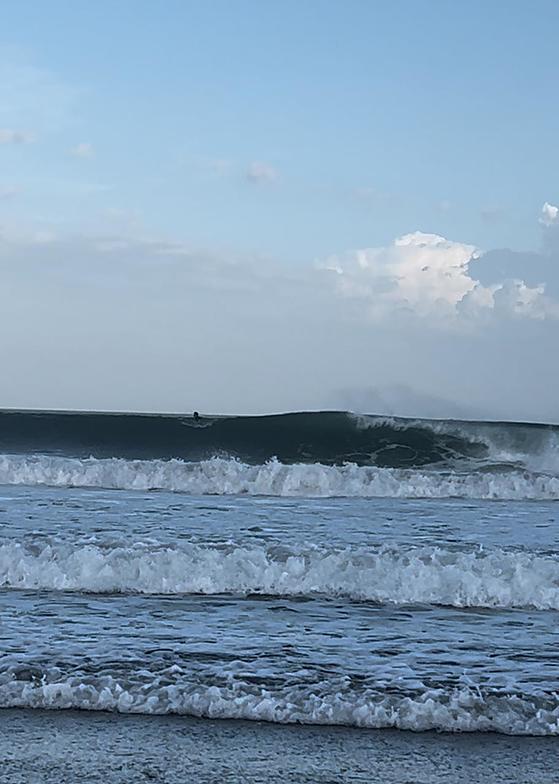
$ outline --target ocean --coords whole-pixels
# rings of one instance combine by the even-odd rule
[[[555,758],[559,721],[559,427],[549,425],[413,420],[332,412],[250,417],[225,417],[5,411],[0,413],[0,701],[4,718],[0,757],[8,781],[69,781],[53,763],[33,780],[22,748],[28,727],[35,741],[55,726],[63,764],[72,756],[59,738],[70,732],[83,753],[79,740],[106,731],[98,768],[122,727],[137,740],[137,754],[156,741],[168,758],[150,763],[162,781],[189,780],[170,776],[168,738],[195,737],[216,769],[206,736],[215,732],[242,755],[246,744],[268,743],[267,769],[250,775],[258,753],[231,769],[239,781],[372,781],[380,744],[391,748],[402,764],[402,749],[447,749],[464,749],[465,738],[508,752],[503,781],[556,781],[546,760]],[[463,757],[452,775],[438,764],[423,778],[383,774],[382,781],[473,781]],[[323,770],[343,739],[345,769]],[[135,767],[130,779],[103,773],[103,781],[141,780]],[[293,770],[294,761],[314,760],[312,771]],[[6,731],[17,727],[22,749]],[[525,780],[518,772],[531,759]]]

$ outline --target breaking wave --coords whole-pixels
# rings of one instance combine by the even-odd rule
[[[559,735],[559,699],[556,693],[525,694],[521,692],[467,686],[447,687],[422,687],[411,693],[400,692],[396,686],[386,688],[354,684],[349,676],[311,683],[284,683],[274,687],[254,679],[230,678],[217,685],[198,682],[176,665],[155,673],[145,669],[120,675],[89,673],[64,674],[59,669],[45,670],[30,665],[0,672],[0,707],[98,710],[148,714],[178,714],[217,719],[243,719],[281,723],[343,725],[371,728],[393,728],[418,731],[435,730],[451,732],[491,731],[515,735]]]
[[[342,597],[350,600],[394,604],[425,604],[464,607],[559,609],[559,559],[521,551],[454,551],[437,548],[382,548],[371,551],[349,549],[327,550],[310,547],[295,552],[272,546],[204,546],[192,544],[175,547],[147,544],[124,547],[93,544],[23,543],[9,541],[0,545],[0,586],[4,589],[44,590],[99,593],[182,594],[211,594]]]
[[[140,490],[166,490],[195,495],[238,495],[302,497],[334,497],[455,498],[509,500],[559,500],[559,477],[506,466],[480,468],[468,471],[377,468],[352,464],[337,466],[318,464],[299,464],[285,465],[273,459],[262,465],[250,465],[233,459],[217,458],[199,462],[185,462],[181,460],[127,460],[120,458],[72,458],[43,455],[0,455],[0,484]]]
[[[472,461],[492,464],[496,462],[519,463],[534,470],[559,472],[559,430],[557,426],[508,423],[485,423],[404,419],[373,416],[358,416],[343,412],[309,412],[247,417],[193,417],[161,415],[0,411],[0,452],[14,454],[37,453],[82,458],[169,459],[174,458],[192,462],[219,457],[235,458],[247,464],[263,464],[274,458],[284,464],[315,463],[340,466],[347,463],[388,468],[454,467],[457,462]]]

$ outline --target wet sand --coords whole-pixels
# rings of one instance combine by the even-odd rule
[[[316,726],[283,725],[238,721],[218,721],[171,716],[124,715],[96,712],[11,710],[0,710],[0,782],[8,784],[47,784],[154,782],[178,784],[287,782],[329,784],[361,782],[385,784],[496,783],[558,784],[557,761],[559,757],[559,738],[512,737],[493,734],[470,734],[456,735]]]

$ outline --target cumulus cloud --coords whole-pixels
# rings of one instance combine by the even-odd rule
[[[70,150],[71,155],[75,157],[82,158],[91,158],[94,154],[94,149],[92,144],[83,142],[78,144]]]
[[[277,181],[279,177],[278,171],[268,163],[255,161],[250,164],[247,170],[246,175],[248,181],[255,184],[266,183],[271,183]]]
[[[369,315],[378,320],[404,314],[428,318],[434,323],[441,324],[459,320],[471,323],[473,319],[495,313],[539,319],[548,317],[559,318],[559,305],[546,295],[544,282],[532,286],[517,278],[509,278],[484,285],[471,272],[472,263],[483,260],[483,253],[473,245],[448,240],[439,235],[416,232],[397,238],[391,246],[359,250],[342,257],[331,257],[322,267],[333,274],[334,285],[343,296],[360,302]]]
[[[34,135],[26,131],[10,129],[8,128],[0,128],[0,144],[6,144],[4,145],[13,144],[15,145],[24,144],[32,143],[35,139]]]
[[[409,309],[421,314],[444,310],[448,313],[452,312],[465,295],[475,287],[475,282],[468,276],[468,264],[477,253],[475,246],[449,241],[439,235],[416,232],[397,238],[391,246],[358,250],[341,257],[332,257],[322,266],[336,274],[336,286],[342,294],[365,301],[373,315],[383,316],[392,311]]]
[[[540,217],[539,222],[546,227],[550,227],[555,225],[559,225],[559,208],[547,202],[545,202],[542,208]]]

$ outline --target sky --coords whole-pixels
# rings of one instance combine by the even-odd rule
[[[402,415],[559,421],[559,212],[558,3],[554,2],[401,0],[194,1],[102,0],[3,0],[0,40],[0,407],[251,413],[298,409],[339,408]]]

